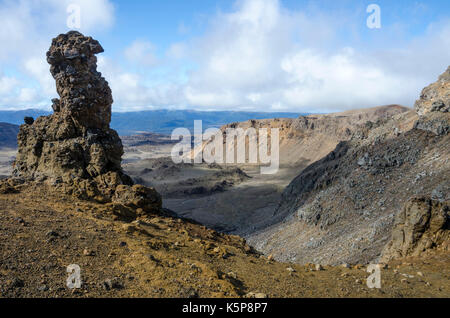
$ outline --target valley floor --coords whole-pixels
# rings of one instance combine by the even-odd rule
[[[282,191],[289,183],[304,167],[303,165],[281,167],[277,173],[272,175],[261,175],[259,166],[243,165],[224,166],[201,164],[174,164],[169,156],[163,158],[141,160],[123,165],[126,173],[135,178],[138,183],[154,187],[163,197],[163,206],[177,213],[181,217],[193,219],[211,228],[225,232],[243,236],[247,236],[269,225],[280,200]]]
[[[17,152],[17,149],[2,148],[0,150],[0,179],[3,177],[1,176],[5,177],[10,175],[12,171],[12,163],[14,159]]]

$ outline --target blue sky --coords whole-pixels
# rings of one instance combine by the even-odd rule
[[[99,55],[99,68],[112,87],[114,100],[113,111],[122,111],[165,108],[173,109],[326,112],[396,103],[411,106],[423,87],[437,78],[450,64],[450,1],[412,1],[318,0],[314,1],[292,0],[173,0],[160,1],[116,0],[0,0],[0,21],[4,21],[0,33],[0,41],[5,44],[0,48],[0,109],[49,108],[51,98],[57,97],[53,82],[44,57],[53,36],[67,31],[67,7],[71,4],[79,4],[81,21],[80,31],[99,40],[106,52]],[[370,29],[365,22],[370,14],[365,9],[371,4],[377,4],[381,10],[381,29]]]

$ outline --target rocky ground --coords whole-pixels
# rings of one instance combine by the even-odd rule
[[[18,126],[6,123],[0,122],[0,179],[4,178],[11,174],[12,170],[12,164],[15,158],[17,145],[17,135],[19,130]]]
[[[195,223],[160,215],[149,215],[130,222],[115,220],[112,212],[103,204],[81,201],[73,197],[55,193],[44,184],[15,186],[20,193],[0,194],[0,297],[7,297],[449,297],[449,254],[435,254],[425,259],[408,259],[388,263],[381,271],[382,284],[381,289],[369,289],[366,284],[367,274],[365,266],[324,266],[317,269],[314,264],[302,265],[276,262],[253,251],[240,237],[221,234]],[[66,287],[67,268],[71,263],[81,266],[82,288],[73,290]]]
[[[153,133],[140,133],[142,134],[127,136],[121,136],[124,149],[124,154],[122,160],[123,164],[140,162],[141,160],[152,159],[170,156],[173,145],[179,141],[172,141],[170,135],[157,134]]]
[[[12,169],[12,165],[15,159],[15,157],[17,153],[17,149],[13,148],[0,148],[0,179],[5,178],[11,175]]]
[[[242,234],[252,232],[265,226],[265,221],[271,217],[280,199],[284,187],[290,182],[292,175],[301,171],[301,167],[282,167],[276,175],[260,175],[258,166],[247,165],[231,166],[210,165],[205,163],[201,164],[174,164],[171,158],[150,159],[133,162],[124,165],[125,171],[137,182],[154,188],[164,197],[163,206],[174,211],[180,216],[191,218],[211,228],[236,234]]]

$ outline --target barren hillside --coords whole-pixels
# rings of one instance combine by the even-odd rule
[[[364,109],[354,110],[338,113],[312,115],[299,117],[294,119],[290,118],[280,118],[257,120],[250,120],[245,122],[233,123],[220,127],[224,134],[224,144],[226,141],[226,129],[231,128],[242,128],[244,131],[249,128],[259,129],[264,128],[268,129],[270,134],[270,128],[278,128],[280,141],[280,164],[283,166],[295,166],[301,164],[309,164],[320,159],[333,150],[340,141],[349,140],[358,129],[369,123],[384,122],[396,116],[401,115],[405,116],[405,120],[400,123],[399,129],[404,130],[412,125],[417,116],[411,109],[397,105],[390,105]],[[225,144],[224,153],[226,153],[231,144]],[[246,141],[246,151],[248,152],[248,138]],[[248,153],[245,158],[248,160]]]
[[[448,231],[447,214],[450,184],[450,157],[449,114],[444,106],[433,109],[424,109],[413,126],[410,114],[401,114],[383,122],[367,125],[353,136],[352,140],[339,143],[335,149],[324,158],[314,163],[301,172],[283,192],[282,199],[273,219],[273,225],[248,239],[259,249],[268,254],[273,253],[277,259],[302,263],[313,262],[333,264],[377,261],[382,255],[383,248],[390,241],[395,218],[412,199],[421,197],[444,202],[441,213],[445,223],[435,231]],[[429,93],[429,89],[424,89],[434,99],[431,103],[448,105],[448,91],[440,90]],[[437,242],[431,241],[425,249],[439,247]],[[421,104],[426,95],[422,95],[416,106]],[[415,228],[419,225],[410,220]],[[415,237],[419,234],[415,233],[408,234]],[[443,249],[448,248],[445,242]]]

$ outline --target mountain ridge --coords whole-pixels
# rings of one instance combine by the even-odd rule
[[[19,131],[19,126],[17,125],[12,124],[3,122],[0,122],[0,148],[13,148],[13,149],[17,147],[17,135]]]
[[[112,115],[111,127],[117,131],[121,135],[133,135],[142,132],[148,132],[170,134],[176,128],[186,127],[193,132],[194,120],[203,120],[203,129],[214,127],[219,127],[229,122],[242,121],[253,119],[258,119],[278,117],[283,117],[296,118],[302,113],[279,112],[275,113],[259,112],[229,111],[205,111],[183,110],[170,110],[165,109],[161,110],[136,111],[132,112],[113,112]],[[0,121],[19,125],[23,124],[23,119],[25,116],[36,118],[40,116],[47,116],[52,113],[49,111],[34,109],[14,111],[0,111]]]

